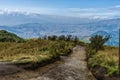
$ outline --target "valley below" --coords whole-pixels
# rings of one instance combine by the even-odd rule
[[[15,25],[11,26],[7,25],[9,26],[0,26],[0,30],[6,30],[8,31],[16,34],[20,37],[28,39],[31,38],[35,38],[47,36],[58,35],[56,36],[63,35],[74,35],[79,37],[79,39],[85,42],[89,42],[89,38],[92,36],[97,35],[108,36],[108,35],[110,36],[110,40],[105,44],[107,45],[114,46],[118,46],[118,36],[119,38],[118,34],[120,23],[119,25],[120,19],[111,19],[109,20],[103,20],[89,23],[73,24],[75,23],[71,24],[69,23],[65,24],[61,24],[55,23],[57,24],[49,23],[30,23]]]

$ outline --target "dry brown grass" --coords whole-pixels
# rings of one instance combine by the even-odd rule
[[[41,62],[43,60],[48,60],[52,58],[53,56],[56,57],[52,54],[56,54],[56,56],[59,56],[67,53],[68,50],[72,48],[74,43],[70,42],[62,41],[56,41],[46,40],[30,39],[32,40],[28,40],[25,42],[20,43],[12,42],[0,42],[0,61],[7,61],[20,63],[27,62]],[[55,45],[56,44],[58,45],[56,46],[52,47],[57,49],[57,52],[55,52],[54,49],[52,53],[50,52],[51,50],[51,46]],[[64,48],[60,47],[58,47],[62,44],[64,43]],[[62,51],[66,52],[64,53],[60,52]]]

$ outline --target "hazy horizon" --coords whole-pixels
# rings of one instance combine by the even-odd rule
[[[111,1],[109,0],[99,0],[101,1],[95,0],[68,0],[70,1],[64,0],[0,0],[0,14],[7,13],[15,12],[19,12],[23,13],[26,12],[26,14],[36,13],[38,14],[49,15],[64,16],[73,17],[84,18],[101,19],[118,18],[120,17],[120,1],[118,0]]]

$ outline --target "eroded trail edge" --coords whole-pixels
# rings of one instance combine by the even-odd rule
[[[7,75],[3,77],[1,77],[1,80],[95,80],[95,79],[92,75],[90,71],[88,70],[87,66],[87,62],[85,61],[86,57],[86,55],[85,48],[80,46],[77,46],[73,48],[73,53],[68,57],[61,57],[61,60],[60,61],[56,61],[55,63],[47,65],[48,66],[41,67],[34,71],[26,71],[24,70],[18,73],[10,75]]]

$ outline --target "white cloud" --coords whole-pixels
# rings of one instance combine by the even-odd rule
[[[91,18],[96,19],[100,18],[98,19],[102,18],[100,19],[109,18],[113,18],[117,16],[118,18],[120,15],[120,5],[117,5],[113,7],[103,8],[58,8],[60,9],[56,8],[26,8],[22,9],[24,8],[19,9],[21,8],[17,9],[13,8],[9,9],[3,9],[2,8],[3,12],[0,10],[0,14],[4,14],[2,13],[4,12],[9,13],[15,12],[19,12],[29,14],[33,13],[42,14],[52,15],[67,16],[75,17],[86,18]]]
[[[120,8],[120,5],[115,5],[117,6],[113,6],[116,8]]]

